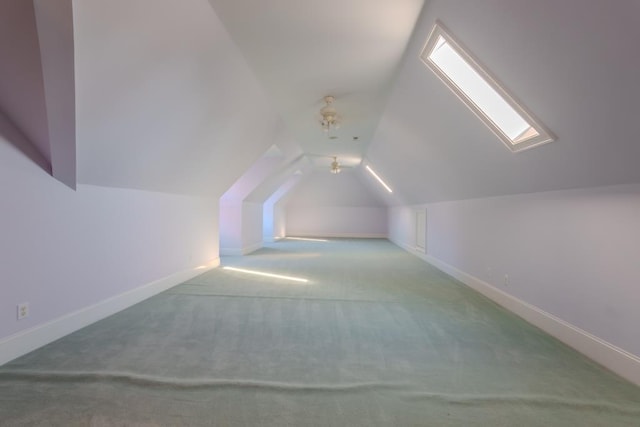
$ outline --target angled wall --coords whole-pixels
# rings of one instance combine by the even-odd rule
[[[81,185],[74,191],[53,178],[15,148],[15,144],[23,144],[18,131],[4,120],[0,124],[0,198],[2,202],[2,238],[0,242],[0,258],[2,262],[2,284],[0,288],[0,364],[155,293],[199,273],[196,267],[214,265],[217,255],[216,228],[217,202],[201,197]],[[16,305],[27,302],[30,307],[30,317],[17,321]]]
[[[279,119],[209,4],[204,0],[182,3],[166,0],[147,2],[85,0],[73,3],[77,164],[77,192],[51,177],[34,158],[46,158],[25,128],[0,113],[0,197],[2,201],[0,255],[3,261],[0,291],[0,364],[176,284],[216,264],[219,256],[218,198],[272,145]],[[42,8],[38,17],[38,27],[56,24],[58,9]],[[67,105],[69,93],[59,94],[46,97],[46,105]],[[17,321],[16,305],[25,302],[30,303],[30,317]],[[2,98],[4,103],[17,108],[32,102],[15,96]],[[31,123],[39,129],[42,123]]]
[[[640,384],[640,340],[635,327],[640,321],[638,314],[640,271],[636,257],[640,214],[640,169],[636,166],[640,154],[635,123],[638,111],[640,57],[628,55],[640,35],[637,4],[623,1],[604,9],[598,2],[499,0],[466,3],[435,0],[425,5],[385,112],[367,155],[405,198],[389,210],[389,238],[447,272],[618,373]],[[417,58],[436,19],[440,19],[499,80],[558,136],[555,142],[516,154],[510,152],[439,79]],[[415,250],[416,209],[426,209],[426,255]]]
[[[33,1],[5,1],[0,4],[0,70],[0,112],[18,128],[33,149],[26,149],[23,145],[19,147],[37,164],[47,172],[51,173],[51,156],[42,64],[34,6]]]
[[[263,242],[272,242],[277,238],[281,238],[286,236],[286,219],[284,214],[283,203],[284,199],[300,181],[302,172],[298,175],[292,175],[263,203]]]
[[[389,239],[420,256],[424,255],[414,251],[415,231],[415,209],[427,209],[427,260],[623,376],[640,384],[640,345],[636,325],[640,324],[640,294],[636,286],[640,281],[640,264],[637,257],[640,234],[640,183],[617,186],[436,203],[416,206],[395,207],[390,209]]]
[[[279,166],[283,159],[282,154],[274,144],[270,149],[247,170],[220,198],[220,254],[225,255],[244,255],[256,250],[262,246],[262,207],[260,203],[249,202],[245,200],[250,193]]]
[[[183,194],[194,194],[219,198],[272,144],[278,125],[278,117],[237,48],[207,1],[196,0],[185,3],[168,0],[148,1],[112,1],[88,0],[74,3],[75,30],[78,155],[78,181],[85,184]]]
[[[77,180],[76,149],[75,70],[74,35],[72,0],[34,0],[35,15],[38,31],[48,123],[48,129],[52,175],[70,188],[75,189]]]

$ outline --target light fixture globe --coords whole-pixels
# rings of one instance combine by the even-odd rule
[[[339,128],[339,117],[336,110],[332,105],[335,99],[333,96],[325,96],[324,100],[326,104],[320,111],[322,118],[320,122],[322,127],[325,132],[329,132],[331,129],[335,129]]]

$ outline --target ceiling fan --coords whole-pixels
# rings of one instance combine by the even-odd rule
[[[340,127],[341,120],[333,104],[336,99],[332,96],[329,95],[324,97],[325,106],[321,108],[320,112],[321,118],[320,123],[322,128],[325,133],[330,134],[330,131],[337,129]],[[329,135],[329,139],[337,139],[337,136],[333,135]]]
[[[339,162],[337,160],[337,156],[333,156],[333,160],[331,164],[331,167],[330,172],[333,174],[337,174],[341,172],[341,166]]]
[[[354,167],[354,165],[345,165],[339,161],[337,155],[330,156],[326,155],[312,154],[306,154],[307,156],[318,159],[314,163],[316,167],[322,170],[326,170],[328,166],[329,173],[336,174],[342,173],[341,172],[346,169],[350,169]],[[328,164],[327,160],[332,160]],[[348,163],[353,163],[353,161],[348,161]]]
[[[354,167],[353,166],[345,165],[339,162],[337,156],[331,156],[332,162],[331,162],[329,171],[333,174],[339,174],[342,170],[346,169],[350,169]]]

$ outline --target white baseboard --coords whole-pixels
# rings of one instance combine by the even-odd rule
[[[247,255],[263,247],[262,241],[257,243],[240,248],[220,248],[219,252],[221,256],[240,256]]]
[[[292,237],[315,238],[374,238],[378,239],[379,238],[386,239],[388,234],[384,233],[328,233],[318,234],[296,233],[289,236]]]
[[[519,299],[476,277],[468,274],[432,256],[417,251],[413,248],[398,242],[392,242],[470,287],[510,311],[615,373],[640,386],[640,358],[565,321],[537,307]]]
[[[0,366],[12,360],[104,318],[116,313],[207,271],[220,265],[220,259],[216,258],[206,265],[179,272],[128,291],[76,311],[72,312],[50,321],[19,332],[0,340]]]

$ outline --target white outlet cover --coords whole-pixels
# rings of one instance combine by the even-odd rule
[[[29,316],[29,304],[27,303],[22,303],[17,305],[17,319],[20,320]]]

